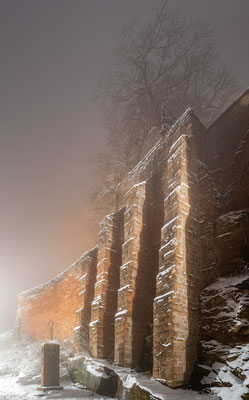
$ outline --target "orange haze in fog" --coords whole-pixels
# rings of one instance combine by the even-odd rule
[[[103,69],[111,63],[114,48],[120,41],[120,29],[136,15],[141,22],[151,17],[150,6],[153,0],[52,0],[35,1],[31,0],[1,0],[0,25],[0,46],[1,54],[0,77],[0,286],[0,331],[12,328],[15,315],[17,294],[46,281],[62,271],[96,243],[97,239],[89,228],[91,213],[86,207],[86,195],[92,183],[89,155],[103,148],[106,139],[102,111],[92,100]],[[169,1],[169,7],[179,7],[187,17],[197,17],[215,26],[214,36],[222,57],[239,77],[243,87],[249,86],[249,56],[248,47],[249,27],[248,22],[249,4],[247,0],[221,0],[217,1],[183,0]]]

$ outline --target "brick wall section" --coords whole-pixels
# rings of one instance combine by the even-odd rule
[[[82,306],[83,292],[82,294],[83,287],[81,279],[83,272],[83,267],[86,259],[90,258],[93,251],[89,251],[63,273],[49,282],[19,296],[19,304],[18,309],[19,321],[18,325],[21,332],[31,335],[34,339],[41,340],[49,340],[49,323],[53,323],[54,337],[62,340],[74,338],[74,329],[78,324],[78,320],[75,312]]]
[[[91,322],[89,326],[90,346],[90,352],[94,357],[103,358],[109,357],[114,348],[114,317],[117,310],[117,291],[119,287],[119,270],[121,262],[120,257],[120,239],[122,228],[122,223],[121,213],[113,213],[105,217],[100,226],[98,253],[97,274],[94,292],[94,299],[91,308]]]
[[[170,138],[164,189],[165,196],[164,205],[164,225],[161,232],[161,245],[159,263],[159,273],[157,277],[157,296],[154,301],[154,361],[153,376],[158,379],[164,379],[169,386],[174,387],[180,386],[188,382],[192,371],[196,356],[198,337],[198,313],[201,273],[201,254],[199,220],[199,209],[200,201],[198,191],[198,140],[196,136],[202,128],[190,109],[185,116],[184,127]]]

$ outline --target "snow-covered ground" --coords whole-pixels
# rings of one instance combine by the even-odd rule
[[[78,385],[74,385],[69,379],[65,363],[67,357],[71,355],[72,347],[71,343],[65,343],[61,344],[61,380],[60,384],[65,388],[61,391],[41,392],[36,389],[40,384],[40,362],[41,342],[30,341],[29,337],[23,336],[18,340],[13,337],[13,332],[9,332],[0,334],[0,400],[25,400],[38,398],[47,399],[86,399],[99,400],[108,398],[90,392]]]
[[[108,398],[91,392],[79,385],[72,384],[69,378],[66,366],[66,361],[72,354],[72,344],[68,342],[61,344],[61,356],[60,383],[65,389],[60,391],[41,392],[36,389],[40,384],[40,364],[41,342],[32,341],[30,338],[24,335],[17,340],[11,331],[6,333],[0,334],[0,400],[26,400],[38,398],[49,399],[78,399],[107,400]],[[151,393],[164,400],[194,400],[214,399],[217,398],[210,395],[199,394],[190,390],[173,390],[162,385],[148,377],[137,374],[137,377],[129,375],[130,370],[117,367],[121,374],[121,378],[125,387],[131,387],[135,382],[142,387],[148,389]]]
[[[110,368],[117,375],[118,375],[122,383],[121,399],[124,400],[130,397],[129,389],[134,388],[134,385],[147,392],[147,396],[151,396],[151,399],[170,400],[220,400],[215,395],[202,393],[202,392],[195,391],[188,389],[172,389],[169,387],[152,378],[150,374],[145,372],[143,373],[134,371],[133,369],[110,365],[108,361],[94,358],[83,355],[79,355],[70,360],[69,364],[72,363],[72,365],[68,367],[77,369],[81,368],[97,378],[99,377],[108,378],[104,367]],[[143,398],[147,398],[145,394]],[[231,400],[227,398],[224,400]]]

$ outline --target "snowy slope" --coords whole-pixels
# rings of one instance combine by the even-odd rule
[[[40,383],[40,359],[41,343],[30,340],[31,339],[23,335],[18,341],[13,335],[12,331],[6,333],[0,334],[0,400],[24,400],[33,399],[41,397],[44,399],[87,399],[91,398],[93,400],[98,399],[104,399],[104,397],[90,392],[77,385],[73,385],[69,379],[65,362],[72,353],[72,344],[68,342],[61,344],[61,383],[64,387],[64,391],[57,391],[45,393],[36,390]]]
[[[203,340],[200,343],[200,359],[201,363],[200,367],[203,377],[201,381],[202,385],[211,389],[212,393],[216,394],[223,400],[243,400],[249,398],[249,346],[248,342],[249,334],[249,272],[232,276],[220,277],[214,283],[203,290],[201,297],[201,308],[202,312],[201,325],[201,331]]]

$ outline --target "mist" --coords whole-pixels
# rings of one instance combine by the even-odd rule
[[[35,2],[31,0],[0,0],[0,48],[1,52],[0,75],[1,84],[0,107],[0,205],[0,331],[11,329],[14,323],[17,297],[19,293],[48,280],[63,270],[96,243],[97,239],[92,235],[86,203],[87,195],[91,186],[93,169],[90,159],[92,153],[103,148],[106,136],[102,110],[98,103],[93,101],[103,69],[111,63],[113,51],[118,43],[122,27],[137,15],[140,21],[149,19],[151,0],[84,0],[42,0]],[[237,76],[242,89],[249,87],[249,54],[248,47],[249,27],[248,23],[249,5],[248,0],[186,0],[170,1],[170,7],[179,9],[188,17],[197,17],[214,26],[215,39],[222,58]]]

